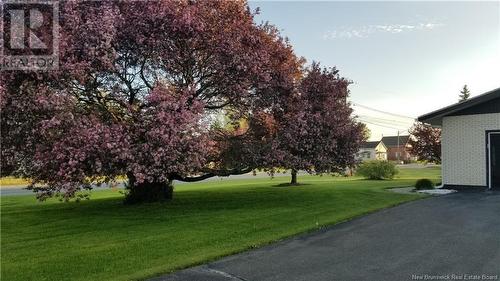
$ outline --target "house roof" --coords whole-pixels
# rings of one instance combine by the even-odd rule
[[[377,145],[381,142],[379,141],[372,141],[368,142],[362,142],[360,146],[360,148],[371,149],[373,149],[377,147]]]
[[[492,113],[500,113],[500,107],[498,106],[500,103],[500,88],[498,88],[480,95],[469,99],[465,101],[454,104],[429,113],[418,117],[418,121],[424,122],[429,124],[438,126],[442,125],[442,118],[446,116],[461,115],[477,114]]]
[[[396,147],[398,146],[398,136],[385,136],[387,137],[383,137],[381,141],[383,142],[385,146],[389,148]],[[402,136],[399,136],[399,144],[400,146],[404,145],[408,142],[409,136],[410,135],[406,135]]]

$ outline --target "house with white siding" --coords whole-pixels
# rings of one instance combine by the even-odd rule
[[[369,142],[365,142],[361,143],[360,148],[357,154],[357,158],[359,161],[374,160],[387,160],[387,148],[382,141],[371,141]]]
[[[460,189],[465,188],[477,188],[500,189],[500,88],[435,111],[419,117],[419,121],[442,128],[442,175],[444,188]]]

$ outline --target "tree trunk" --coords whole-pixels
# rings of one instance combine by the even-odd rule
[[[173,198],[173,186],[172,181],[160,182],[143,182],[139,184],[136,184],[135,177],[132,175],[127,175],[129,180],[127,187],[127,193],[125,199],[125,204],[135,204],[149,202],[153,202],[168,201]]]
[[[291,180],[290,184],[292,185],[296,185],[298,184],[297,181],[297,171],[294,169],[292,169],[291,172]]]

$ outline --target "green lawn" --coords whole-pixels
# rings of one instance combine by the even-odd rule
[[[142,279],[200,263],[233,253],[256,247],[299,233],[347,220],[360,215],[422,197],[418,195],[397,194],[383,189],[390,187],[409,186],[418,178],[426,177],[438,181],[440,170],[436,168],[416,169],[403,169],[397,179],[390,181],[368,181],[357,178],[344,178],[301,176],[298,180],[309,185],[294,187],[276,187],[277,184],[288,181],[288,177],[279,177],[272,179],[229,180],[177,185],[173,201],[169,203],[126,206],[121,203],[121,193],[112,190],[93,192],[91,201],[63,203],[54,200],[42,203],[37,202],[30,196],[1,197],[1,279],[14,281],[38,280],[131,280]]]

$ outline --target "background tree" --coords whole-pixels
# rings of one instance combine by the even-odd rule
[[[409,151],[412,154],[417,156],[419,160],[424,160],[430,162],[437,163],[441,163],[441,129],[432,127],[431,125],[418,122],[410,129],[410,133],[412,137],[410,137],[409,142],[410,146]]]
[[[459,102],[461,102],[467,100],[470,96],[470,92],[467,86],[468,85],[464,85],[462,90],[460,91],[459,98]]]
[[[371,130],[365,125],[367,124],[361,123],[363,127],[363,141],[368,141],[366,140],[370,139],[371,135]]]
[[[254,25],[253,16],[244,1],[69,1],[60,3],[60,65],[58,71],[44,72],[1,72],[2,104],[2,165],[15,167],[15,173],[33,180],[29,187],[37,192],[40,199],[60,193],[68,200],[80,190],[91,188],[92,183],[110,182],[120,175],[128,175],[128,202],[154,201],[172,198],[172,180],[195,181],[219,175],[224,176],[251,171],[256,166],[246,166],[247,162],[234,162],[230,155],[234,148],[262,141],[250,139],[259,135],[258,122],[252,122],[252,132],[235,135],[235,131],[213,130],[210,124],[211,117],[224,113],[233,120],[254,119],[262,112],[272,110],[278,100],[290,93],[300,69],[301,60],[296,58],[291,47],[271,25]]]

